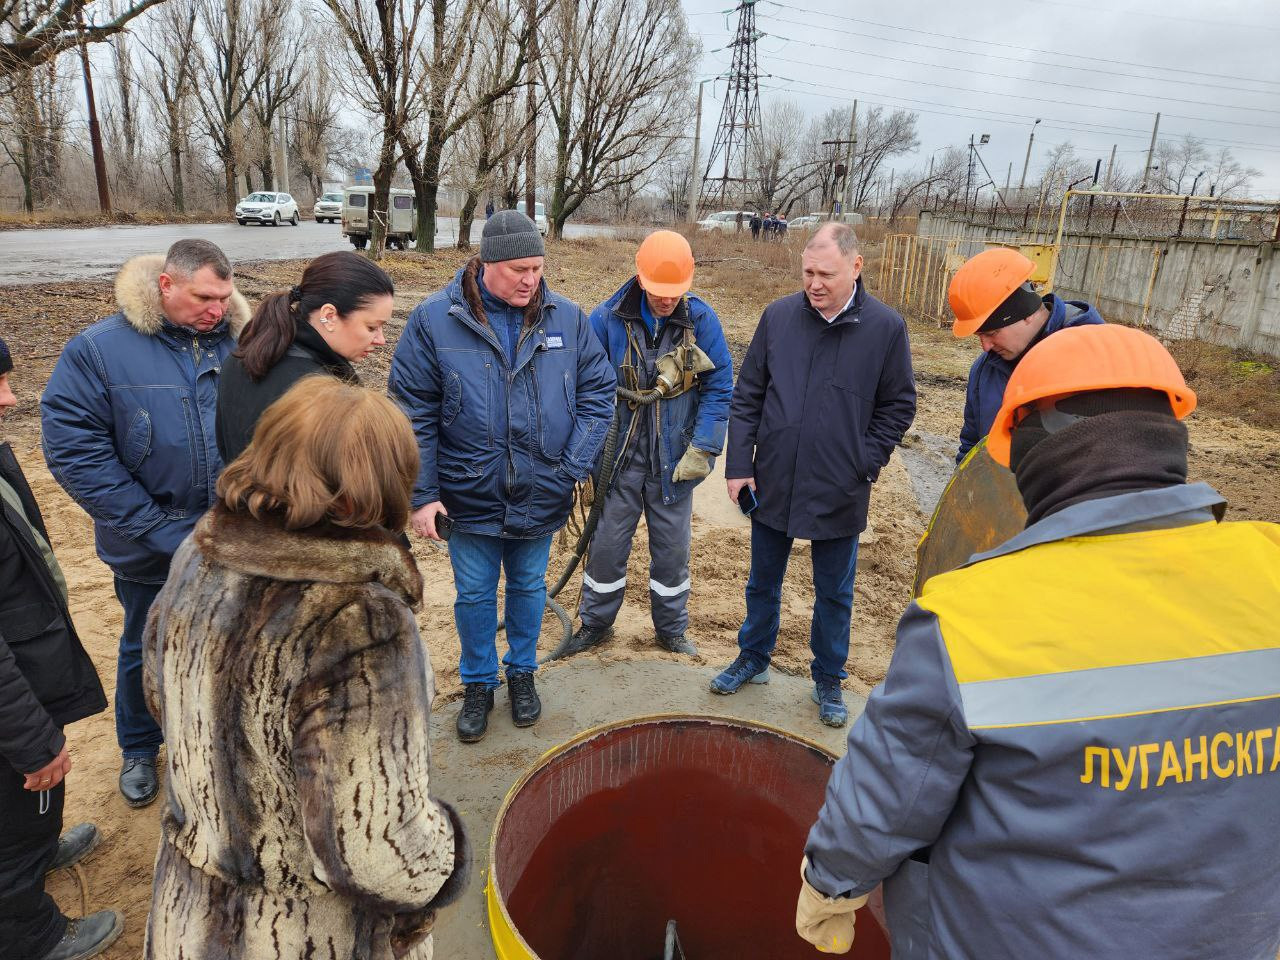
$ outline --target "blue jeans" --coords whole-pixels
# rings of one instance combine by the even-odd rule
[[[115,591],[124,611],[124,622],[119,644],[115,704],[117,739],[124,757],[155,757],[163,738],[160,727],[148,711],[143,689],[142,642],[149,609],[163,584],[142,583],[116,576]]]
[[[456,586],[455,621],[461,643],[460,676],[464,684],[482,682],[493,688],[499,685],[496,641],[497,623],[497,588],[500,571],[505,571],[506,587],[504,616],[508,647],[503,663],[507,674],[537,670],[537,643],[541,630],[547,590],[545,581],[552,535],[529,540],[470,534],[455,530],[447,543]]]
[[[848,654],[858,537],[851,537],[811,541],[812,562],[815,597],[810,639],[812,654],[811,675],[816,679],[821,675],[843,679],[848,675],[844,669]],[[793,538],[753,520],[751,540],[751,569],[745,592],[747,615],[738,635],[739,648],[768,661],[775,647],[779,628],[782,586],[793,542]]]

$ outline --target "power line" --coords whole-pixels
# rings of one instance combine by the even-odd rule
[[[916,41],[879,36],[806,23],[774,16],[774,21],[807,29],[847,35],[869,40],[893,43],[958,54],[965,56],[978,56],[988,59],[1002,60],[1022,65],[1041,66],[1057,69],[1078,71],[1078,67],[1068,64],[1047,63],[990,53],[981,53]],[[1172,83],[1270,96],[1272,92],[1230,85],[1208,83],[1201,79],[1185,79],[1154,77],[1090,67],[1089,73],[1160,83]],[[945,66],[932,63],[928,66]]]
[[[1227,27],[1233,29],[1262,29],[1274,31],[1280,29],[1273,25],[1257,23],[1245,23],[1215,19],[1194,18],[1150,11],[1122,10],[1084,6],[1074,2],[1066,3],[1059,0],[1031,0],[1035,2],[1068,7],[1074,11],[1085,10],[1096,12],[1115,14],[1123,14],[1141,17],[1152,17],[1206,25]]]
[[[886,29],[908,32],[927,36],[1016,50],[1026,53],[1067,58],[1077,61],[1090,61],[1206,77],[1280,86],[1280,81],[1235,75],[1197,71],[1182,67],[1167,67],[1162,65],[1106,58],[1061,51],[1029,47],[1023,44],[1015,44],[924,30],[841,15],[842,21],[865,24]],[[775,6],[828,19],[831,14],[776,0],[767,0]],[[824,27],[820,29],[836,32],[835,28]]]

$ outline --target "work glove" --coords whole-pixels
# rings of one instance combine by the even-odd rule
[[[801,870],[802,884],[797,904],[796,921],[797,933],[823,953],[848,953],[852,947],[855,931],[855,912],[868,902],[868,894],[855,898],[825,896],[808,882],[805,873],[809,861],[806,856],[802,861]]]
[[[686,450],[676,467],[673,476],[673,482],[679,482],[689,480],[699,480],[709,475],[712,468],[712,455],[691,445]]]

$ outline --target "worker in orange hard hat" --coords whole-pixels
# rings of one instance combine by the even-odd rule
[[[957,461],[962,461],[972,447],[988,433],[1010,377],[1022,356],[1045,337],[1067,327],[1104,323],[1096,309],[1083,301],[1065,301],[1053,294],[1040,296],[1029,281],[1034,269],[1033,262],[1018,251],[1007,247],[993,247],[969,259],[955,274],[949,287],[949,300],[955,319],[952,330],[957,338],[977,333],[983,352],[971,366]]]
[[[823,807],[806,843],[796,930],[822,951],[845,952],[855,937],[854,912],[881,882],[894,960],[961,957],[988,960],[1126,960],[1133,957],[1272,960],[1280,949],[1280,835],[1275,826],[1280,779],[1280,635],[1274,623],[1280,595],[1280,525],[1222,521],[1226,503],[1207,483],[1188,483],[1188,433],[1182,421],[1197,403],[1172,357],[1153,336],[1121,325],[1085,325],[1061,331],[1030,349],[1013,372],[987,441],[992,457],[1012,468],[1028,512],[1027,528],[1000,546],[928,581],[899,624],[893,662],[850,734],[846,755],[834,766]]]
[[[732,361],[718,317],[709,304],[689,292],[694,280],[694,255],[687,240],[679,233],[663,229],[647,236],[636,253],[636,275],[590,314],[590,321],[618,377],[618,454],[610,485],[595,494],[607,496],[584,569],[580,628],[560,652],[569,654],[598,644],[608,637],[623,600],[630,546],[641,514],[646,516],[650,557],[650,605],[658,646],[675,653],[695,654],[695,645],[687,638],[692,490],[709,472],[724,443],[733,383]]]

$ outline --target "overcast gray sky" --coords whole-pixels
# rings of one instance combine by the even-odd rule
[[[1117,162],[1132,171],[1143,166],[1155,113],[1161,111],[1160,140],[1193,133],[1214,147],[1229,145],[1239,160],[1262,171],[1251,193],[1258,197],[1280,198],[1280,3],[1275,0],[1009,0],[901,0],[872,4],[841,0],[759,0],[756,7],[762,98],[788,98],[802,103],[811,114],[858,103],[917,110],[921,145],[918,154],[897,160],[899,170],[922,164],[936,148],[967,143],[970,134],[990,134],[983,156],[996,181],[1003,184],[1010,161],[1017,184],[1033,121],[1039,117],[1029,180],[1042,170],[1047,149],[1069,138],[1084,159],[1102,158],[1104,169],[1113,143],[1118,145]],[[727,73],[731,60],[730,42],[738,20],[732,0],[681,0],[704,49],[700,79]],[[713,135],[725,84],[708,84],[703,121],[704,139]]]

